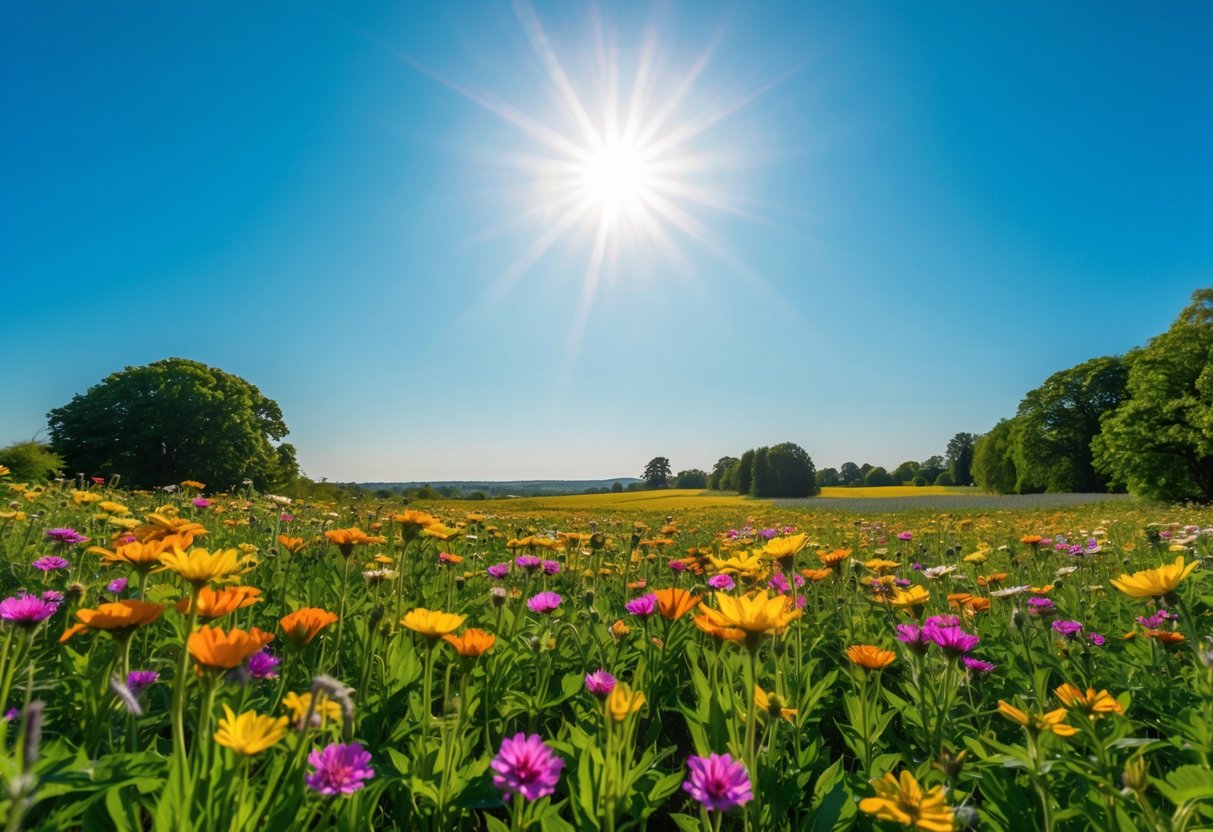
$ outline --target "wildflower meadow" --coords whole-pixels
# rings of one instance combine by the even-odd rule
[[[1132,502],[985,514],[902,512],[870,516],[677,492],[651,502],[629,495],[485,502],[311,504],[260,493],[211,494],[198,481],[160,492],[129,492],[103,481],[29,486],[8,479],[0,523],[2,755],[0,809],[7,829],[674,830],[1013,829],[1196,830],[1213,825],[1213,511]]]

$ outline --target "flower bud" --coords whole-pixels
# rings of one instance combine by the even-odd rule
[[[1138,756],[1126,761],[1122,774],[1122,782],[1125,788],[1140,794],[1145,791],[1148,785],[1148,763],[1144,757]]]

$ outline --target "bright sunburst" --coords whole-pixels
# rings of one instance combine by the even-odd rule
[[[561,60],[545,27],[529,4],[518,0],[514,10],[546,80],[546,88],[529,109],[508,102],[490,92],[472,88],[420,68],[519,129],[525,145],[516,152],[492,154],[501,165],[521,177],[514,190],[518,202],[511,221],[533,225],[541,229],[523,253],[503,272],[498,288],[507,287],[562,240],[584,247],[587,261],[568,345],[575,349],[581,340],[586,320],[604,275],[618,275],[621,256],[634,252],[657,252],[678,274],[692,271],[682,247],[689,242],[740,268],[706,223],[714,213],[746,214],[743,199],[719,182],[745,164],[742,156],[710,141],[720,124],[770,88],[775,82],[731,98],[698,90],[714,48],[712,43],[679,72],[667,71],[655,32],[649,32],[637,48],[623,50],[608,33],[591,7],[589,44],[576,53],[594,55],[591,83],[577,82]],[[626,66],[620,54],[636,56]]]

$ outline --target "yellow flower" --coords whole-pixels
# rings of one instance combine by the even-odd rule
[[[737,629],[746,633],[746,645],[752,649],[756,647],[762,634],[779,634],[794,620],[802,616],[802,612],[793,608],[790,597],[780,595],[772,596],[765,592],[752,592],[743,596],[733,596],[718,591],[714,595],[718,609],[701,607],[708,623],[723,629]]]
[[[1054,691],[1059,698],[1068,708],[1079,709],[1086,713],[1091,719],[1108,714],[1123,715],[1124,709],[1117,700],[1105,689],[1097,692],[1092,688],[1087,688],[1085,693],[1079,688],[1069,683],[1064,683]]]
[[[415,608],[405,615],[401,622],[405,627],[424,636],[432,643],[436,642],[439,637],[451,633],[463,624],[467,616],[438,611],[433,611],[423,608]]]
[[[859,804],[859,809],[880,819],[931,832],[953,832],[953,810],[947,806],[942,785],[937,785],[924,794],[921,786],[909,771],[903,770],[898,778],[891,773],[871,782],[877,796],[862,799]]]
[[[122,504],[112,501],[101,501],[97,507],[108,514],[121,515],[129,514],[130,512],[128,507]]]
[[[963,561],[967,563],[980,564],[985,563],[988,558],[984,552],[975,552],[964,557]]]
[[[880,558],[876,558],[864,562],[863,566],[867,569],[877,574],[895,569],[901,566],[900,562]]]
[[[758,555],[743,550],[741,553],[726,559],[717,558],[709,554],[708,558],[715,572],[727,574],[750,575],[759,572],[763,567],[762,561]]]
[[[755,684],[754,691],[755,705],[758,710],[772,716],[783,718],[789,722],[794,722],[797,710],[784,707],[784,700],[777,694],[769,694]]]
[[[1006,718],[1021,725],[1033,734],[1043,731],[1048,731],[1062,737],[1068,737],[1077,733],[1077,729],[1065,723],[1066,709],[1059,708],[1044,714],[1029,714],[1011,705],[1003,700],[999,700],[998,704],[999,712]]]
[[[72,490],[72,496],[73,502],[77,505],[83,505],[95,502],[99,502],[104,499],[101,495],[90,492],[77,490]]]
[[[434,538],[446,542],[454,539],[462,534],[459,530],[449,528],[439,523],[424,528],[420,533],[424,536]]]
[[[311,692],[298,693],[290,692],[283,698],[282,705],[291,713],[293,725],[302,730],[304,721],[311,710],[313,725],[321,727],[330,720],[340,725],[342,718],[342,712],[339,704],[320,694],[314,707],[312,703],[313,696]]]
[[[807,542],[808,534],[800,534],[773,538],[767,542],[759,553],[761,557],[778,560],[792,557],[804,548]]]
[[[259,715],[254,712],[244,712],[237,716],[228,705],[224,703],[225,716],[218,721],[218,730],[213,737],[217,743],[242,755],[254,756],[278,743],[285,736],[288,723],[286,716],[277,718]]]
[[[172,570],[198,589],[210,581],[221,579],[240,571],[239,549],[215,550],[213,553],[201,548],[195,548],[186,553],[178,546],[174,544],[172,551],[161,555],[162,567],[156,571]]]
[[[1111,580],[1112,585],[1125,594],[1134,597],[1159,597],[1172,592],[1196,568],[1197,560],[1185,566],[1185,558],[1181,555],[1171,564],[1165,564],[1156,568],[1137,572],[1131,575],[1123,574],[1117,579]]]
[[[618,682],[612,690],[606,701],[606,711],[615,722],[622,722],[631,714],[636,712],[645,704],[645,695],[639,691],[633,691],[626,683]]]
[[[143,542],[136,541],[117,546],[113,551],[98,546],[87,547],[86,552],[101,554],[107,565],[126,564],[142,574],[162,563],[162,557],[171,547],[171,542],[164,540],[150,540]]]
[[[920,585],[914,585],[908,590],[897,590],[889,601],[892,606],[910,613],[917,618],[930,599],[930,593]]]

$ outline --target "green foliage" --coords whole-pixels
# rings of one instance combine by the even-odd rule
[[[755,450],[751,470],[750,495],[757,497],[768,497],[772,495],[774,487],[768,458],[769,448],[765,446]]]
[[[928,483],[932,483],[947,466],[945,459],[942,456],[934,455],[919,463],[917,474],[925,478]]]
[[[755,452],[750,494],[763,498],[795,498],[812,496],[818,492],[816,471],[811,459],[804,449],[794,443],[786,442],[774,446],[761,448]]]
[[[647,487],[652,489],[659,488],[664,488],[668,486],[672,471],[668,458],[662,457],[655,457],[647,464],[641,477]]]
[[[951,486],[956,484],[950,471],[945,470],[939,473],[933,484],[939,486]]]
[[[897,484],[893,476],[883,467],[878,466],[871,469],[864,478],[864,485],[872,487],[879,486],[891,486]]]
[[[754,463],[755,451],[751,449],[743,453],[740,458],[737,467],[734,485],[737,492],[743,495],[751,493],[752,487],[753,463]]]
[[[918,473],[919,465],[917,461],[904,461],[891,473],[896,484],[911,482]]]
[[[848,461],[843,464],[839,470],[840,484],[843,486],[853,486],[862,484],[863,476],[860,468],[855,463]]]
[[[928,485],[928,481],[925,476],[920,474],[914,477],[912,484],[916,487],[924,487]]]
[[[972,469],[974,480],[977,486],[990,493],[1005,494],[1015,493],[1017,478],[1013,452],[1013,442],[1014,422],[1010,419],[1003,419],[987,433],[977,438],[974,444]]]
[[[726,483],[735,467],[739,463],[739,459],[729,456],[724,456],[717,460],[709,477],[708,487],[714,490],[729,490],[726,486],[732,483]]]
[[[954,435],[947,445],[946,458],[949,472],[954,484],[965,486],[972,484],[973,477],[971,472],[976,435],[966,432],[962,432]]]
[[[708,487],[708,474],[702,470],[696,469],[690,469],[678,472],[675,479],[675,487],[681,489],[703,489]]]
[[[840,485],[841,481],[838,470],[832,467],[828,467],[817,472],[816,478],[819,489],[823,487],[835,487]]]
[[[256,488],[273,490],[292,481],[299,474],[293,446],[279,442],[288,432],[278,405],[245,380],[192,360],[171,358],[140,367],[126,367],[48,414],[52,450],[62,455],[69,469],[95,475],[121,474],[124,483],[139,488],[151,488],[191,479],[203,481],[212,489],[233,490],[249,479]]]
[[[1170,500],[1186,499],[1213,500],[1213,287],[1194,292],[1192,302],[1180,315],[1171,328],[1128,357],[1127,387],[1130,397],[1113,413],[1106,413],[1094,452],[1096,466],[1117,484],[1125,485],[1132,493],[1150,498]]]
[[[1101,419],[1115,410],[1126,397],[1128,370],[1124,360],[1118,357],[1100,357],[1052,375],[1039,387],[1029,392],[1019,404],[1014,433],[1014,460],[1017,473],[1017,490],[1023,493],[1042,490],[1049,492],[1099,492],[1108,490],[1109,477],[1093,466],[1092,440],[1100,433]]]
[[[34,483],[41,483],[61,473],[64,467],[62,457],[51,450],[45,443],[30,441],[13,443],[0,450],[0,465],[9,468],[12,481]]]

